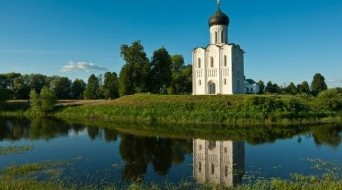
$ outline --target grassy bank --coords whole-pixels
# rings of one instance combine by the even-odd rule
[[[330,102],[310,96],[262,95],[210,96],[193,96],[189,95],[179,96],[166,96],[160,95],[138,94],[139,95],[125,96],[115,100],[81,101],[68,101],[60,102],[56,107],[49,115],[64,119],[89,121],[93,120],[112,121],[116,120],[133,121],[138,121],[148,123],[181,123],[222,124],[292,124],[342,121],[342,112],[338,107],[333,109],[327,104]],[[15,105],[7,105],[0,115],[12,116],[16,115],[27,116],[36,116],[37,113],[29,111],[28,107],[18,103]]]

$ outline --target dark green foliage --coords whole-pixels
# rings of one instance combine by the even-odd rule
[[[7,89],[1,86],[0,87],[0,103],[9,99],[10,99],[11,95],[10,96],[10,91]]]
[[[31,90],[30,95],[30,102],[32,110],[36,111],[40,113],[46,114],[47,113],[53,109],[57,99],[53,91],[47,88],[48,87],[43,87],[41,90],[40,94],[38,94],[35,90]]]
[[[39,74],[31,74],[30,76],[29,74],[28,82],[28,86],[31,87],[29,88],[34,90],[38,93],[40,93],[41,89],[45,86],[48,86],[47,77],[45,75]]]
[[[318,106],[319,107],[324,110],[333,111],[337,111],[342,112],[342,92],[341,88],[334,88],[336,89],[331,89],[320,92],[317,97],[317,102],[316,102]]]
[[[168,52],[164,47],[162,47],[154,52],[153,55],[151,62],[151,79],[150,84],[151,82],[151,88],[150,88],[153,93],[161,94],[166,93],[166,89],[170,86],[171,86],[172,76],[171,70],[172,62],[171,57]],[[176,69],[178,68],[173,68]]]
[[[294,95],[298,93],[298,89],[297,88],[293,82],[291,82],[285,89],[285,91],[287,94]]]
[[[264,94],[265,89],[265,85],[263,81],[261,80],[257,83],[259,86],[259,90],[258,94]]]
[[[310,89],[309,85],[307,81],[303,81],[301,84],[297,85],[298,92],[302,94],[310,94]]]
[[[313,78],[313,80],[311,84],[311,91],[314,96],[318,95],[318,93],[322,91],[327,89],[327,86],[325,82],[325,78],[319,73],[316,73]]]
[[[102,87],[102,90],[104,98],[110,98],[114,99],[119,97],[118,86],[118,78],[116,73],[115,72],[111,73],[112,72],[106,72],[104,76],[104,83]]]
[[[31,89],[28,83],[28,80],[29,76],[27,75],[23,75],[25,76],[19,76],[18,78],[14,79],[13,83],[13,87],[14,97],[16,99],[28,99],[29,97],[30,89]]]
[[[127,95],[144,92],[148,91],[149,84],[150,64],[143,47],[139,41],[135,41],[130,46],[126,44],[121,46],[121,55],[126,63],[124,65],[120,72],[119,81],[119,93],[122,97],[122,95]]]
[[[51,90],[52,89],[54,93],[57,97],[59,99],[70,99],[72,94],[71,91],[71,84],[72,86],[71,80],[70,80],[66,77],[62,77],[54,76],[53,78],[52,76],[49,84]]]
[[[186,65],[188,66],[183,66],[180,71],[172,73],[172,93],[167,93],[170,94],[191,94],[192,90],[192,65]]]
[[[72,94],[72,98],[77,99],[83,99],[83,94],[86,87],[86,83],[83,80],[79,79],[74,79],[76,80],[72,83],[71,92]]]
[[[87,99],[97,99],[101,98],[100,83],[99,79],[93,74],[88,78],[88,82],[86,87],[84,91],[84,98]]]
[[[278,93],[282,92],[281,91],[280,87],[275,83],[273,85],[271,81],[269,81],[266,86],[265,88],[265,92],[268,93],[274,94]]]

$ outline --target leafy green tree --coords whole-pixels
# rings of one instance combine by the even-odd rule
[[[148,82],[150,71],[150,64],[143,47],[139,41],[135,41],[130,46],[126,44],[121,46],[121,55],[126,63],[124,65],[120,72],[119,79],[119,91],[120,95],[126,95],[138,93],[147,92],[149,85],[148,86],[149,80]]]
[[[17,99],[27,99],[29,98],[30,88],[28,84],[29,78],[29,76],[28,75],[24,75],[22,76],[17,77],[19,78],[14,79],[13,84],[13,88],[14,98]]]
[[[30,100],[30,104],[31,108],[32,109],[36,111],[39,111],[41,107],[41,101],[40,96],[36,91],[32,89],[30,92],[29,96]]]
[[[9,99],[10,99],[10,91],[7,89],[1,86],[0,87],[0,103],[5,101]]]
[[[86,87],[86,83],[83,80],[79,79],[75,79],[73,83],[72,84],[71,90],[72,94],[72,97],[75,99],[83,99],[83,93]]]
[[[313,91],[311,91],[314,96],[315,96],[320,92],[327,89],[327,86],[325,82],[325,78],[319,73],[316,73],[313,78],[313,80],[311,84],[311,90]]]
[[[71,84],[72,86],[71,80],[70,80],[66,77],[60,77],[57,76],[53,77],[49,84],[50,84],[50,89],[52,89],[53,90],[55,95],[56,95],[58,99],[70,99],[71,97]]]
[[[34,89],[37,93],[40,93],[41,89],[45,86],[49,85],[47,81],[47,77],[45,75],[39,74],[31,74],[30,76],[29,74],[28,81],[28,87],[29,85],[30,89]]]
[[[40,96],[41,102],[41,111],[45,113],[53,109],[54,106],[57,100],[57,98],[53,91],[46,87],[43,87],[41,90]]]
[[[39,94],[34,90],[32,89],[29,96],[30,96],[30,104],[32,109],[38,112],[40,112],[46,114],[47,112],[52,110],[55,104],[57,99],[53,91],[48,88],[45,85],[41,90],[40,94]]]
[[[172,77],[174,77],[174,81],[175,93],[180,94],[191,94],[192,92],[192,65],[186,65],[188,66],[183,66],[180,72],[181,73],[175,74],[177,75]]]
[[[173,55],[171,58],[172,62],[171,67],[172,74],[173,73],[177,72],[178,73],[183,69],[184,65],[184,59],[182,55],[181,55],[175,54],[177,55]]]
[[[310,89],[309,85],[307,81],[303,81],[300,85],[297,86],[297,88],[299,92],[299,93],[304,94],[310,94]]]
[[[262,94],[263,94],[265,90],[265,85],[263,81],[261,80],[260,79],[258,83],[257,83],[259,86],[259,92],[257,93]]]
[[[322,110],[335,111],[341,111],[342,109],[342,89],[340,88],[333,88],[335,89],[331,89],[325,90],[319,93],[317,97],[317,103],[320,108],[322,108]]]
[[[298,92],[297,88],[293,82],[291,82],[285,89],[285,91],[287,94],[296,95]]]
[[[272,82],[270,81],[266,84],[265,91],[267,93],[274,93],[274,91],[275,91],[273,87],[274,87]]]
[[[167,87],[171,86],[172,77],[171,68],[172,62],[171,57],[168,52],[164,47],[162,47],[154,52],[153,55],[151,62],[151,82],[152,86],[151,87],[151,91],[154,93],[160,93],[165,92]]]
[[[84,92],[84,98],[87,99],[99,99],[101,97],[100,94],[100,86],[99,79],[93,74],[88,78],[88,82]]]
[[[111,73],[112,72],[106,72],[104,76],[104,83],[102,87],[103,89],[103,94],[104,98],[117,98],[119,97],[118,86],[118,78],[116,73],[115,72]]]

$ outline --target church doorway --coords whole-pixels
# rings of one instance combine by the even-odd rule
[[[208,92],[211,96],[212,95],[216,94],[216,87],[215,83],[210,81],[208,84]]]

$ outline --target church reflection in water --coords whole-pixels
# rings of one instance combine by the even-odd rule
[[[220,184],[226,187],[232,187],[237,184],[241,183],[245,168],[245,155],[244,142],[222,141],[211,141],[207,140],[195,139],[193,142],[193,174],[194,178],[197,182],[201,184],[207,182],[211,183]]]

